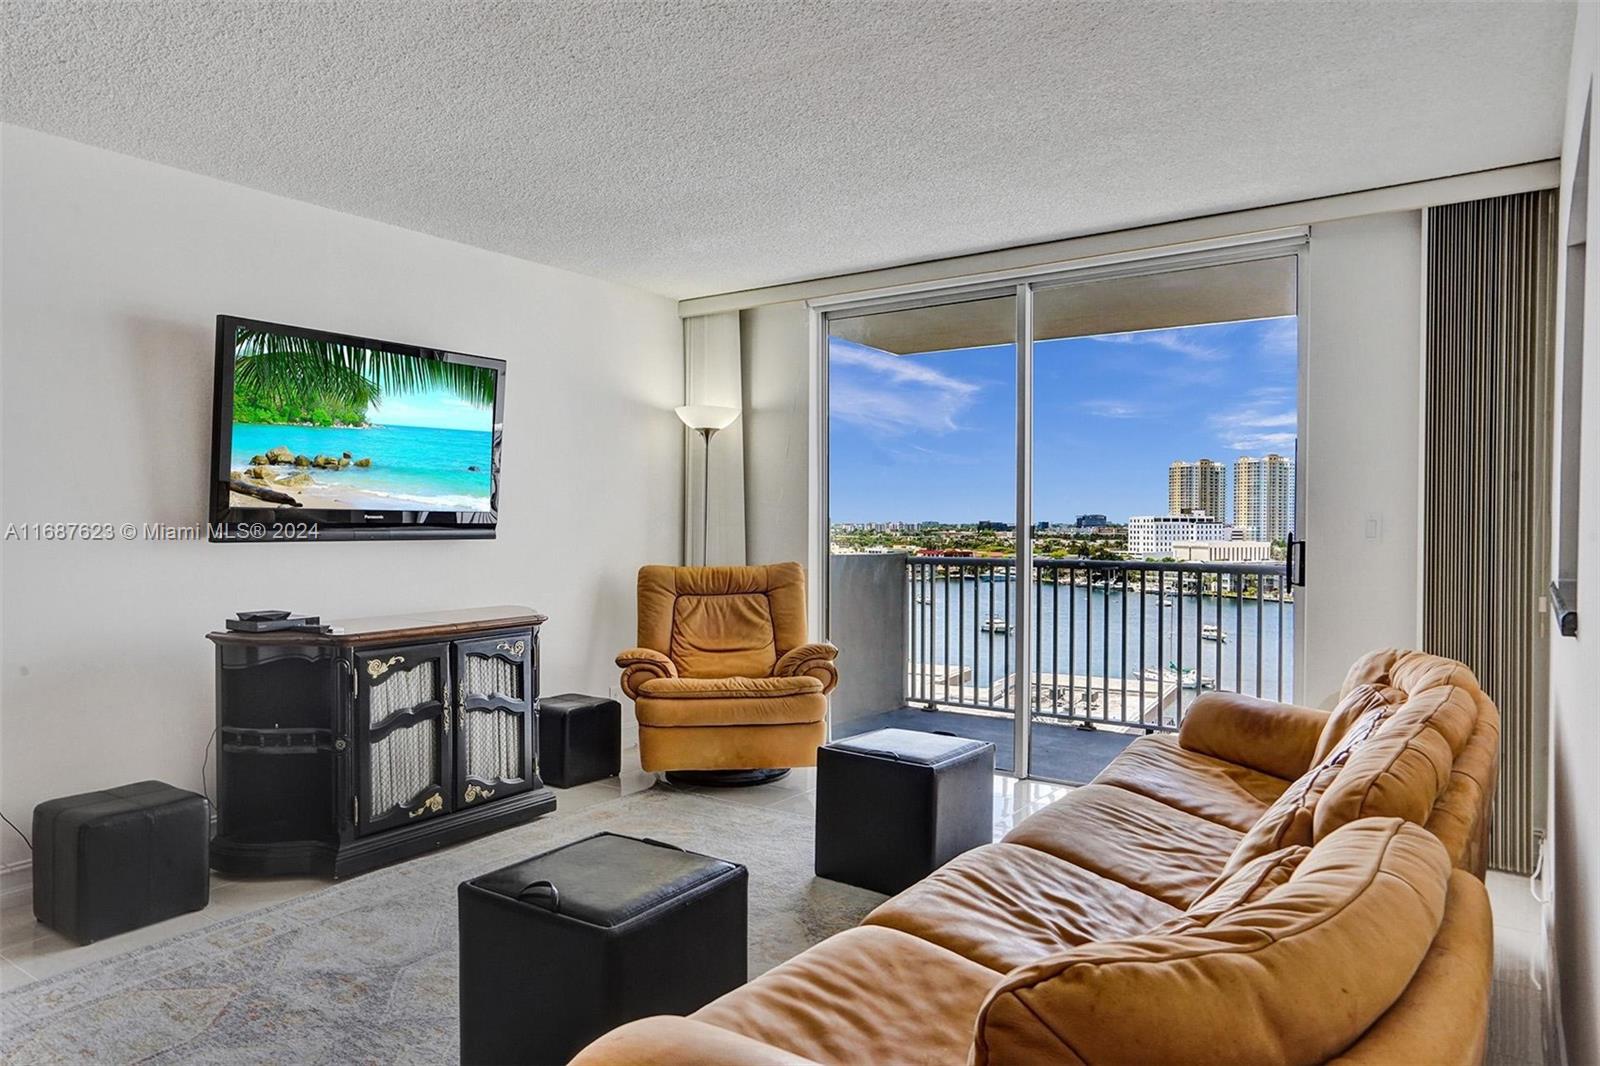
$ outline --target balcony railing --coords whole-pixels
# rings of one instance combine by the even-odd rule
[[[1180,726],[1186,706],[1208,688],[1282,699],[1292,692],[1292,598],[1282,563],[1169,563],[1043,558],[1034,562],[1033,717],[1037,720],[1172,731]],[[1016,712],[1016,560],[916,555],[906,560],[907,671],[905,693],[907,703],[1009,714]]]

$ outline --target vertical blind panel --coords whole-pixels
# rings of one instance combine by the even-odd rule
[[[1427,650],[1466,662],[1502,712],[1499,779],[1490,822],[1489,866],[1526,875],[1534,868],[1536,803],[1535,722],[1546,714],[1546,619],[1542,597],[1550,571],[1550,498],[1556,220],[1555,193],[1543,191],[1432,208],[1429,213],[1426,352],[1423,642]]]

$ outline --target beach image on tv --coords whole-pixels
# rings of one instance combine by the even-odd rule
[[[240,327],[236,334],[229,505],[236,508],[298,506],[320,509],[483,511],[491,509],[495,372],[478,366]]]

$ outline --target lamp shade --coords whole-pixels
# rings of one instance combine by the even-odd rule
[[[741,413],[738,408],[710,405],[685,405],[675,409],[678,416],[687,427],[700,431],[708,430],[717,431],[725,428],[733,423]]]

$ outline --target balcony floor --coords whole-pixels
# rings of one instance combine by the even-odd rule
[[[1035,777],[1076,784],[1089,782],[1138,735],[1104,729],[1082,730],[1071,724],[1035,724],[1032,736],[1032,770]],[[972,714],[955,711],[904,707],[850,720],[842,726],[838,739],[886,727],[928,732],[939,731],[996,744],[996,768],[1009,772],[1014,769],[1012,718]]]

